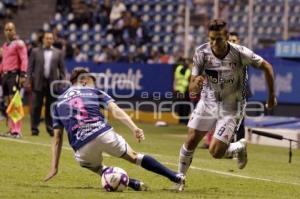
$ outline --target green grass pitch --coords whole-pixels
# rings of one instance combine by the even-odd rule
[[[30,136],[29,121],[27,117],[24,124],[24,137],[20,140],[0,138],[0,199],[58,199],[107,198],[154,199],[181,198],[188,199],[195,198],[238,199],[250,198],[273,199],[292,199],[300,198],[300,150],[293,150],[293,163],[288,165],[288,149],[284,148],[250,145],[248,149],[249,162],[245,170],[238,170],[235,161],[230,159],[216,160],[211,157],[207,150],[198,149],[195,154],[192,166],[187,175],[187,185],[184,192],[178,193],[168,190],[173,184],[166,179],[146,171],[141,168],[114,157],[104,157],[105,165],[117,166],[125,169],[131,177],[144,181],[151,189],[146,192],[135,192],[131,190],[127,190],[121,193],[107,193],[101,187],[100,178],[91,172],[80,167],[73,158],[73,152],[69,146],[65,136],[64,147],[61,158],[59,172],[50,182],[45,183],[41,180],[47,175],[50,164],[50,146],[51,140],[41,124],[39,137]],[[138,144],[129,130],[116,121],[112,121],[115,130],[125,137],[130,145],[137,151],[152,155],[172,169],[177,169],[177,162],[179,149],[184,140],[187,127],[178,125],[157,128],[150,124],[138,124],[145,130],[146,140]],[[0,121],[0,131],[6,130],[4,121]]]

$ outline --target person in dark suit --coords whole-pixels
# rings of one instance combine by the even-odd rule
[[[53,47],[54,40],[54,36],[52,32],[45,32],[43,38],[43,45],[34,49],[33,50],[30,56],[29,62],[27,87],[31,88],[32,92],[31,103],[31,131],[33,136],[37,136],[39,133],[38,127],[40,122],[41,114],[43,103],[44,98],[46,98],[45,107],[45,119],[46,129],[49,135],[53,136],[52,122],[51,113],[51,104],[55,101],[55,97],[50,89],[51,89],[51,83],[56,80],[64,80],[65,76],[64,57],[62,51]]]

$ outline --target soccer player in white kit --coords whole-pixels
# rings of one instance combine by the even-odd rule
[[[230,143],[231,138],[243,117],[246,103],[246,66],[253,66],[261,70],[265,73],[269,94],[266,106],[269,110],[277,104],[274,89],[274,78],[272,66],[267,61],[244,46],[239,45],[228,42],[229,35],[226,22],[220,19],[210,21],[208,28],[208,36],[209,42],[197,47],[193,59],[194,63],[189,88],[191,95],[201,92],[201,97],[189,120],[187,137],[180,150],[178,171],[185,175],[192,161],[194,151],[198,144],[208,131],[215,127],[214,134],[209,149],[210,154],[215,158],[220,158],[227,156],[237,155],[238,168],[242,169],[246,166],[247,162],[246,140],[244,139],[234,143]],[[178,184],[174,187],[180,191],[184,190],[184,184]]]

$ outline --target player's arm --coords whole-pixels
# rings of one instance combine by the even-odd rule
[[[275,92],[274,83],[274,77],[273,68],[271,64],[264,60],[263,60],[260,66],[260,70],[261,68],[264,72],[268,87],[268,100],[266,106],[266,108],[270,109],[274,108],[277,104]]]
[[[114,118],[118,119],[120,121],[128,127],[134,134],[137,140],[140,142],[140,141],[145,139],[143,130],[137,127],[136,125],[125,111],[120,108],[117,104],[113,102],[109,102],[108,105],[108,110],[113,114]]]
[[[49,172],[47,176],[46,176],[44,180],[45,182],[51,179],[56,175],[58,171],[59,161],[61,153],[63,141],[63,128],[55,128],[54,131],[54,136],[52,142],[52,154],[51,167]]]
[[[28,57],[27,48],[24,42],[20,40],[18,43],[17,51],[20,62],[21,60],[20,71],[21,72],[20,75],[19,84],[21,87],[25,83],[26,79],[28,63]]]
[[[197,97],[201,92],[203,86],[204,78],[203,74],[204,68],[204,54],[201,50],[197,49],[196,48],[193,58],[193,62],[192,73],[189,84],[189,93],[191,98],[197,98]]]

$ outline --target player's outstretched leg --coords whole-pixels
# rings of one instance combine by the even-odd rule
[[[178,183],[182,183],[182,185],[185,181],[185,177],[183,174],[175,172],[171,170],[163,165],[158,161],[152,157],[151,156],[138,153],[134,152],[128,145],[127,152],[123,157],[121,157],[131,162],[141,166],[142,167],[147,170],[163,176],[167,178],[173,182]]]

